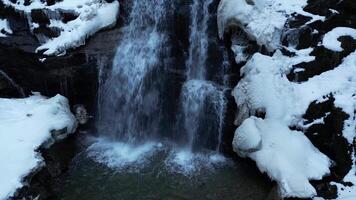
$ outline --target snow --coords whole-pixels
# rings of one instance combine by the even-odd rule
[[[302,132],[292,131],[286,126],[278,120],[274,119],[262,119],[254,117],[250,117],[244,121],[242,125],[236,130],[234,141],[234,149],[239,155],[244,157],[245,155],[256,161],[258,167],[261,172],[266,172],[272,179],[277,181],[281,193],[283,197],[295,197],[306,198],[316,195],[316,191],[309,182],[310,179],[321,179],[324,175],[329,173],[330,160],[311,144],[311,143]],[[253,138],[250,151],[248,152],[249,149],[244,149],[244,152],[239,149],[235,149],[240,147],[239,143],[235,143],[241,135],[242,135],[248,138],[250,136],[245,133],[251,133]],[[260,150],[255,147],[257,141],[262,142],[259,146],[262,146]],[[256,139],[255,135],[259,135],[259,140],[254,140]],[[246,139],[243,144],[246,148]]]
[[[248,57],[244,52],[244,51],[247,47],[248,46],[236,45],[232,45],[231,50],[234,52],[235,56],[235,62],[238,64],[246,61]]]
[[[218,22],[219,36],[222,38],[225,31],[231,26],[237,26],[243,29],[251,39],[256,41],[260,46],[264,45],[271,51],[278,48],[280,46],[280,42],[282,31],[287,20],[293,13],[299,13],[313,18],[308,23],[318,20],[324,20],[324,17],[310,14],[303,11],[303,7],[307,5],[307,0],[293,0],[295,1],[287,0],[222,0],[219,5],[218,10]]]
[[[356,199],[356,175],[355,177],[356,171],[355,160],[355,156],[353,156],[353,163],[354,163],[351,170],[349,172],[345,177],[343,181],[345,182],[349,182],[353,184],[352,186],[347,187],[339,183],[331,183],[337,186],[338,190],[338,198],[336,199],[343,200],[352,200]]]
[[[12,34],[12,31],[10,27],[7,19],[0,19],[0,37],[7,37],[8,34]]]
[[[23,185],[23,178],[38,167],[43,166],[43,159],[36,150],[42,145],[50,145],[56,140],[61,139],[67,135],[74,132],[76,127],[76,120],[70,111],[67,99],[59,95],[48,99],[38,94],[36,94],[30,97],[22,99],[0,99],[0,178],[0,199],[6,199],[13,195],[15,191]],[[63,136],[53,133],[54,130],[64,130]]]
[[[354,39],[356,39],[356,29],[355,29],[348,27],[337,27],[325,34],[324,39],[323,37],[322,45],[326,48],[333,51],[339,52],[343,51],[343,48],[341,46],[341,42],[339,41],[338,40],[339,37],[345,36],[349,36],[353,38]]]
[[[49,39],[40,46],[38,47],[36,51],[44,51],[43,55],[63,55],[67,49],[78,47],[84,44],[86,39],[100,30],[107,27],[113,26],[116,22],[119,10],[119,3],[116,1],[109,3],[99,0],[64,0],[48,7],[46,3],[39,0],[33,0],[30,5],[26,6],[22,3],[13,3],[8,0],[4,0],[5,5],[14,7],[19,12],[24,12],[28,19],[30,27],[34,28],[39,25],[35,23],[32,23],[31,12],[34,9],[45,9],[57,12],[65,10],[69,12],[78,14],[79,16],[75,19],[66,23],[63,22],[55,17],[52,20],[50,16],[50,23],[49,27],[56,27],[60,29],[60,33],[59,37]]]
[[[284,56],[278,49],[271,57],[256,52],[241,70],[243,78],[232,92],[240,111],[236,120],[237,125],[241,125],[236,131],[233,145],[236,152],[241,156],[249,157],[256,162],[261,172],[266,172],[272,179],[277,181],[283,197],[312,197],[316,195],[314,188],[309,184],[308,180],[320,179],[329,172],[330,162],[327,157],[318,151],[301,132],[291,131],[289,126],[300,126],[303,116],[311,102],[323,100],[323,96],[333,94],[335,101],[335,106],[339,107],[351,117],[346,122],[342,135],[351,143],[355,137],[355,111],[356,76],[356,52],[352,53],[344,59],[342,63],[333,70],[325,72],[302,83],[290,82],[286,76],[294,64],[313,61],[314,57],[309,55],[313,49],[296,50],[289,48],[297,55],[293,57]],[[265,119],[258,119],[250,116],[263,109],[266,113]],[[293,141],[285,144],[285,141]]]

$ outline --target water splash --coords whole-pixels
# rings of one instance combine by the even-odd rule
[[[162,148],[162,143],[148,142],[137,145],[127,143],[111,141],[106,139],[100,138],[91,138],[92,144],[88,147],[87,152],[88,157],[92,158],[97,162],[105,165],[109,167],[118,171],[128,170],[129,171],[139,171],[146,164],[150,162],[149,157],[153,156],[156,152]]]
[[[224,118],[222,114],[225,108],[225,95],[224,90],[217,87],[217,86],[210,82],[202,80],[190,80],[184,84],[181,97],[182,114],[183,128],[182,132],[186,133],[187,137],[187,147],[191,150],[202,147],[214,149],[214,145],[218,144],[221,140],[221,129]]]

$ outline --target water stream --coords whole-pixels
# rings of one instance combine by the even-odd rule
[[[213,2],[213,0],[200,1],[196,0],[191,6],[191,13],[190,36],[189,41],[190,45],[189,50],[189,55],[186,64],[186,82],[184,83],[181,95],[181,111],[180,118],[183,132],[187,134],[186,146],[191,152],[200,148],[207,148],[219,150],[221,140],[225,106],[225,94],[223,88],[218,86],[214,82],[207,80],[207,65],[209,41],[208,29],[208,25],[211,15],[209,11],[209,7]],[[223,69],[221,65],[215,67]]]
[[[123,142],[134,143],[147,140],[157,133],[158,125],[160,119],[159,114],[160,110],[159,105],[160,92],[157,86],[159,79],[155,75],[160,69],[160,56],[163,52],[165,43],[167,38],[164,30],[165,24],[165,15],[171,1],[164,0],[148,1],[134,0],[131,13],[129,17],[129,24],[122,29],[123,33],[122,39],[118,45],[116,54],[113,63],[113,67],[109,73],[107,79],[103,84],[101,92],[100,113],[100,120],[98,126],[100,134],[107,137],[111,140]]]
[[[100,78],[99,113],[98,132],[101,137],[105,138],[108,143],[116,142],[120,145],[127,145],[133,148],[138,148],[146,143],[155,142],[160,143],[167,140],[171,143],[177,143],[171,147],[177,147],[185,152],[183,159],[193,158],[192,154],[207,149],[219,152],[223,129],[226,99],[224,86],[215,80],[209,80],[208,77],[224,75],[220,72],[224,70],[223,63],[213,67],[219,70],[208,71],[209,48],[211,37],[208,31],[210,23],[215,20],[211,13],[210,7],[214,1],[193,0],[189,6],[189,23],[186,27],[189,33],[187,40],[189,44],[185,56],[185,73],[180,92],[180,99],[168,99],[165,95],[170,88],[164,87],[165,81],[173,75],[166,73],[167,64],[165,61],[172,57],[171,49],[176,48],[169,38],[173,34],[171,26],[175,8],[179,3],[169,0],[144,1],[133,0],[131,11],[127,25],[122,28],[122,38],[117,48],[117,52],[113,61],[113,67],[104,74],[100,69],[100,76],[105,78]],[[176,127],[172,133],[162,127],[162,120],[167,112],[161,103],[169,101],[170,107],[177,107],[176,121],[165,121],[165,127],[170,126]],[[177,85],[172,87],[181,87]]]

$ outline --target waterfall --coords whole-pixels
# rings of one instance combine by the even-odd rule
[[[212,1],[213,0],[209,0],[203,1],[195,0],[191,6],[191,15],[190,34],[189,43],[190,41],[189,54],[186,64],[187,68],[187,80],[197,79],[204,80],[206,74],[205,67],[207,58],[208,42],[208,36],[207,32],[208,28],[208,22],[210,15],[208,8]]]
[[[191,3],[169,0],[130,0],[130,16],[121,31],[122,37],[118,45],[112,68],[107,69],[102,63],[99,70],[98,125],[99,138],[90,149],[90,156],[110,166],[120,167],[135,163],[139,166],[143,165],[141,161],[146,162],[145,156],[152,155],[154,151],[160,151],[167,146],[170,150],[165,161],[166,165],[183,172],[192,171],[202,163],[219,162],[224,159],[214,155],[219,151],[222,140],[226,106],[226,90],[224,84],[226,69],[226,57],[223,50],[218,48],[217,34],[209,34],[209,25],[216,26],[214,14],[209,11],[215,0],[192,0]],[[179,19],[182,9],[190,9],[187,16]],[[177,30],[188,30],[183,33],[173,32]]]
[[[133,143],[152,137],[157,133],[159,119],[160,105],[160,92],[157,87],[159,77],[154,76],[159,73],[161,60],[160,56],[164,50],[167,37],[164,31],[166,12],[170,2],[165,0],[146,1],[138,0],[133,0],[128,25],[123,28],[122,38],[117,48],[117,52],[113,62],[113,66],[101,88],[100,109],[100,117],[98,129],[100,133],[115,140]]]
[[[185,139],[185,146],[191,151],[202,148],[200,147],[219,150],[222,135],[222,131],[225,109],[225,91],[214,82],[207,80],[206,71],[208,55],[209,40],[208,29],[208,24],[210,16],[209,7],[213,2],[213,0],[209,0],[203,1],[195,0],[191,6],[191,13],[190,36],[189,40],[190,44],[189,51],[189,55],[186,62],[186,82],[184,83],[181,95],[181,111],[178,121],[180,129],[186,134]]]

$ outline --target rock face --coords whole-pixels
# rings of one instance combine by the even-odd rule
[[[94,112],[94,107],[96,103],[96,96],[98,88],[99,75],[99,71],[111,65],[111,61],[115,53],[115,48],[120,36],[119,26],[120,22],[113,28],[97,33],[95,37],[86,40],[86,45],[77,49],[68,51],[66,55],[58,57],[46,57],[35,53],[36,48],[40,45],[39,40],[32,34],[26,18],[12,9],[5,6],[0,2],[0,17],[5,17],[9,20],[11,28],[15,34],[0,39],[1,48],[0,53],[0,70],[7,74],[24,92],[27,96],[32,91],[37,91],[46,96],[52,96],[58,93],[63,95],[69,98],[71,104],[84,104],[88,109],[90,113]],[[17,97],[23,95],[5,78],[0,73],[0,97]],[[35,19],[42,23],[47,22],[40,12],[34,11],[32,14]],[[37,30],[44,34],[47,30]],[[64,15],[70,18],[71,16]]]
[[[7,18],[13,34],[7,35],[7,37],[0,37],[0,97],[9,98],[16,98],[30,95],[33,92],[39,92],[45,96],[52,96],[59,94],[67,97],[72,105],[81,105],[87,109],[87,113],[83,114],[83,110],[80,111],[80,118],[83,123],[88,120],[88,115],[95,115],[100,70],[104,70],[110,67],[120,36],[120,28],[125,14],[124,10],[118,18],[118,23],[113,27],[99,32],[93,37],[86,40],[86,45],[78,48],[69,50],[64,56],[44,56],[35,52],[36,48],[40,45],[40,40],[32,34],[25,16],[16,12],[12,8],[6,7],[0,0],[0,18]],[[14,199],[33,199],[39,196],[42,199],[53,199],[52,191],[59,186],[55,185],[55,180],[66,171],[69,163],[77,152],[77,134],[75,134],[48,149],[42,148],[38,150],[44,158],[46,166],[35,172],[27,176],[24,180],[28,184],[16,193]],[[48,21],[41,11],[34,11],[31,16],[39,23],[46,23]],[[52,30],[42,29],[35,29],[40,34],[52,34]],[[93,125],[93,123],[80,127],[78,132]],[[64,13],[65,19],[68,20],[74,16]],[[61,132],[53,132],[52,134],[57,137],[61,137]],[[47,3],[54,4],[55,1],[47,1]],[[78,111],[76,106],[72,111]]]
[[[25,200],[29,200],[34,199],[37,197],[40,199],[56,199],[53,195],[53,191],[55,191],[57,187],[61,187],[56,184],[57,179],[66,172],[71,161],[75,155],[78,150],[78,147],[75,135],[72,135],[67,138],[53,145],[49,149],[43,148],[38,149],[45,161],[45,166],[39,170],[34,172],[26,177],[24,181],[29,184],[24,186],[24,187],[17,191],[16,195],[10,199],[15,200],[20,199]]]

